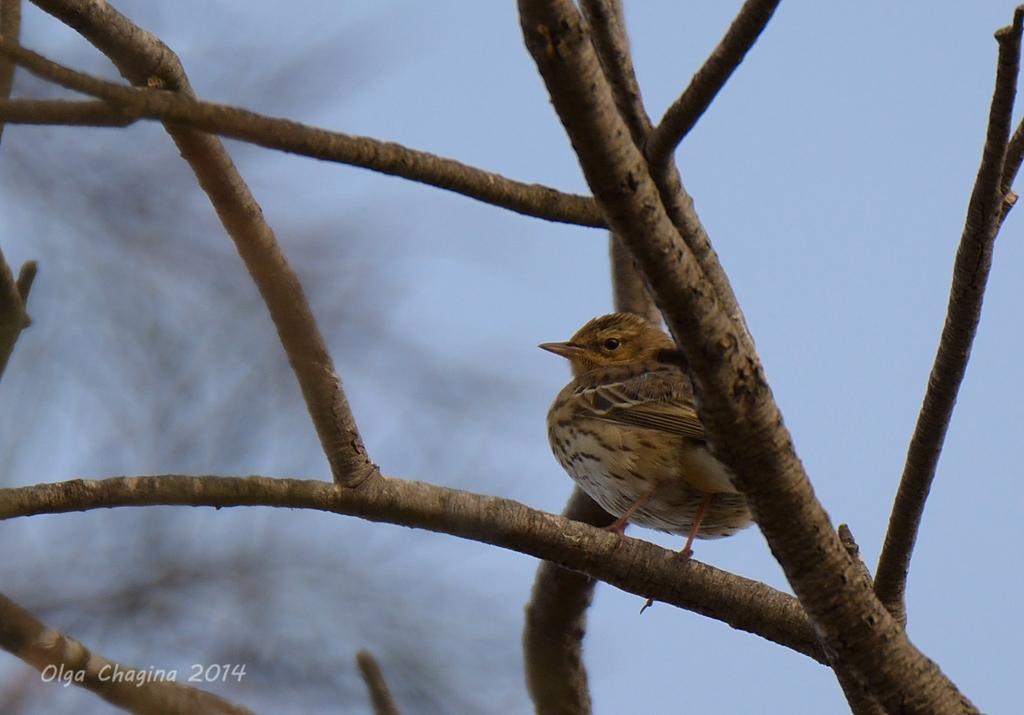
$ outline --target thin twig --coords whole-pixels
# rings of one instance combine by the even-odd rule
[[[522,214],[547,220],[594,227],[606,225],[593,199],[540,185],[523,183],[455,161],[393,143],[332,131],[224,105],[202,101],[187,94],[140,87],[129,87],[72,70],[30,51],[1,41],[0,51],[35,74],[70,89],[106,99],[107,112],[93,102],[14,100],[0,104],[0,116],[12,123],[124,126],[140,118],[159,120],[303,156],[355,166],[441,188]]]
[[[1000,190],[1004,195],[1010,193],[1014,181],[1024,160],[1024,119],[1018,125],[1007,144],[1000,181]]]
[[[217,137],[165,121],[165,127],[202,186],[265,301],[299,385],[335,481],[352,488],[379,474],[378,468],[369,459],[334,365],[298,278],[281,249],[256,200]],[[175,54],[154,36],[141,30],[107,3],[96,0],[34,0],[40,8],[67,23],[109,57],[128,80],[135,84],[159,84],[181,97],[193,95],[187,76]],[[15,47],[11,57],[29,57]],[[35,62],[46,62],[34,55]]]
[[[646,155],[652,164],[659,165],[667,162],[671,154],[707,109],[757,40],[771,18],[780,0],[747,0],[717,46],[695,74],[682,94],[668,109],[657,127],[650,133],[646,149]]]
[[[611,279],[615,310],[637,314],[656,324],[661,321],[661,315],[657,308],[634,259],[625,244],[614,235],[609,234],[609,249],[611,268]]]
[[[860,555],[860,549],[849,526],[845,523],[839,525],[837,529],[837,533],[841,543],[852,559],[857,572],[858,577],[862,579],[870,585],[873,581],[869,570]]]
[[[1018,125],[1010,139],[1007,146],[1000,183],[1000,190],[1003,195],[1003,200],[1000,209],[999,223],[1000,227],[1018,200],[1018,196],[1012,189],[1012,185],[1015,180],[1024,159],[1024,119]]]
[[[142,715],[157,713],[164,715],[252,715],[250,710],[231,703],[212,693],[178,684],[170,674],[172,670],[139,669],[112,661],[92,652],[81,643],[47,626],[5,596],[0,594],[0,646],[39,671],[44,682],[67,686],[72,684],[90,691],[117,707]]]
[[[20,39],[21,19],[21,0],[0,0],[0,38],[17,45]],[[7,59],[0,56],[0,100],[7,100],[10,96],[13,85],[15,69],[15,64]],[[2,139],[5,123],[0,118],[0,139]]]
[[[21,333],[31,323],[27,311],[27,299],[36,271],[35,261],[30,261],[23,265],[17,281],[0,250],[0,378],[2,378],[12,352]]]
[[[960,693],[939,668],[916,648],[862,580],[844,578],[854,566],[814,494],[770,391],[759,358],[723,305],[723,301],[679,237],[680,232],[666,213],[644,157],[633,143],[618,112],[583,21],[571,0],[518,0],[524,40],[548,88],[550,98],[576,150],[587,181],[616,235],[626,242],[648,280],[657,303],[691,367],[702,417],[717,455],[733,472],[735,485],[744,493],[761,529],[799,599],[822,632],[825,642],[855,671],[862,674],[871,691],[886,708],[915,714],[965,713]]]
[[[991,266],[993,246],[999,229],[1003,203],[1004,165],[1010,133],[1011,119],[1020,61],[1021,35],[1024,28],[1024,6],[1015,11],[1013,24],[996,32],[999,48],[995,86],[982,158],[968,207],[966,220],[955,261],[946,318],[923,402],[909,447],[905,466],[895,499],[875,578],[875,593],[900,623],[906,624],[905,588],[913,550],[927,498],[961,383],[963,379],[980,318],[985,288]]]
[[[357,490],[322,481],[250,477],[186,476],[169,475],[80,480],[0,490],[0,520],[46,513],[58,513],[121,506],[183,505],[220,507],[239,506],[269,506],[310,509],[350,515],[364,519],[445,533],[521,552],[607,582],[623,590],[646,596],[725,622],[736,629],[748,631],[824,662],[816,636],[796,599],[759,582],[737,576],[696,561],[682,561],[676,553],[647,542],[614,534],[558,516],[531,509],[517,502],[418,482],[382,477],[368,481]]]
[[[378,662],[368,650],[360,650],[356,656],[356,661],[361,674],[370,694],[372,704],[375,715],[400,715]]]
[[[36,261],[28,261],[21,266],[16,283],[17,290],[23,306],[27,307],[28,297],[37,274],[38,268]],[[31,323],[30,319],[26,316],[29,324]]]
[[[862,679],[855,672],[834,658],[832,665],[838,681],[843,691],[851,710],[852,715],[886,715],[886,711],[866,687]],[[864,580],[870,587],[871,581],[870,573],[860,556],[860,550],[848,525],[840,524],[837,530],[840,541],[853,560],[858,577]]]

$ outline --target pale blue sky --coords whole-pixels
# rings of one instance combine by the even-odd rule
[[[951,267],[980,153],[996,64],[993,31],[1011,20],[1013,3],[989,0],[967,3],[793,2],[783,3],[764,36],[680,150],[680,168],[747,316],[778,402],[817,493],[835,522],[849,522],[873,570],[944,315]],[[413,345],[451,363],[453,380],[462,365],[476,361],[499,375],[517,399],[500,399],[450,437],[449,471],[433,466],[421,449],[394,449],[394,441],[421,407],[416,391],[381,391],[380,382],[337,362],[368,446],[386,473],[514,498],[537,508],[559,512],[573,485],[548,452],[543,424],[549,401],[568,378],[565,364],[534,346],[570,336],[583,321],[610,309],[604,232],[525,218],[448,193],[347,167],[250,150],[238,160],[272,224],[283,225],[331,206],[383,233],[390,326],[408,332]],[[179,53],[200,95],[452,157],[518,179],[584,192],[582,175],[522,41],[513,2],[309,2],[263,7],[194,3],[185,10],[118,5],[163,22],[162,38]],[[909,584],[910,637],[986,712],[1011,712],[1019,703],[1021,612],[1021,468],[1015,453],[1024,418],[1016,391],[1022,338],[1020,276],[1024,255],[1020,217],[1013,213],[999,238],[981,326],[920,535]],[[659,605],[639,618],[641,599],[601,584],[591,614],[585,650],[596,712],[843,712],[844,702],[831,672],[802,656],[691,613]],[[507,650],[496,656],[502,667],[517,667],[518,626],[537,562],[530,558],[440,536],[334,518],[329,533],[413,553],[416,564],[395,571],[395,580],[445,576],[431,591],[453,619],[469,590],[489,606],[462,614],[485,630],[508,628]],[[639,79],[651,114],[658,118],[724,31],[740,2],[626,2]],[[207,15],[239,23],[227,41],[257,77],[286,49],[331,40],[356,41],[350,66],[303,67],[303,116],[293,114],[294,94],[232,97],[232,83],[216,71],[225,58],[192,37]],[[754,528],[732,539],[696,544],[697,559],[789,589],[759,533]],[[251,471],[326,476],[309,432],[251,465]],[[476,683],[495,712],[527,711],[528,701],[518,678]],[[28,11],[24,43],[59,54],[66,40],[51,20]],[[32,245],[4,239],[3,249],[13,263],[33,256]],[[44,474],[49,480],[77,476],[73,460]],[[677,548],[680,541],[640,529],[630,534]],[[168,144],[152,126],[139,139],[166,152]],[[350,336],[327,334],[339,353]],[[22,483],[40,481],[38,468],[17,477]]]

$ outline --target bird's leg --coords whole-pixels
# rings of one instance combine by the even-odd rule
[[[686,559],[691,558],[693,553],[691,548],[693,541],[697,534],[712,498],[714,494],[708,493],[702,501],[695,518],[684,547],[680,553]],[[648,597],[645,602],[640,611],[641,614],[648,608],[653,605],[653,599]]]
[[[701,503],[681,554],[685,558],[691,558],[693,553],[691,547],[694,540],[698,532],[712,498],[714,494],[708,493]]]
[[[654,488],[641,496],[621,515],[611,524],[604,529],[621,536],[624,534],[625,529],[633,515],[648,502],[653,495]]]

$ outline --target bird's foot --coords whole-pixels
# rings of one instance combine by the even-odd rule
[[[604,529],[621,537],[624,536],[624,533],[629,522],[627,517],[620,517],[611,524],[603,528]]]

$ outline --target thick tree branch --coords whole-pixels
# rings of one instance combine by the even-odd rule
[[[538,715],[584,715],[592,711],[587,673],[582,656],[582,642],[586,629],[586,613],[591,603],[596,582],[589,575],[569,570],[549,561],[544,561],[539,565],[529,603],[526,608],[523,638],[524,657],[527,686]],[[599,527],[609,526],[615,520],[576,486],[562,514],[565,518]]]
[[[824,662],[817,638],[795,598],[760,583],[722,571],[696,561],[684,561],[674,552],[649,543],[617,535],[557,516],[528,508],[519,502],[382,476],[353,489],[321,481],[255,477],[175,476],[171,475],[71,481],[0,490],[0,519],[124,506],[183,505],[220,507],[239,506],[269,506],[313,509],[450,534],[535,556],[609,583],[625,591],[646,596],[719,620],[737,629],[748,631]]]
[[[224,105],[202,101],[184,93],[128,87],[71,70],[9,43],[1,44],[4,54],[15,58],[33,72],[64,87],[108,100],[102,104],[91,102],[20,100],[0,103],[0,119],[13,123],[125,126],[140,118],[154,119],[308,157],[352,165],[434,186],[520,213],[547,220],[589,226],[604,226],[604,220],[592,198],[560,192],[547,186],[519,182],[452,160],[390,142],[332,131]]]
[[[168,122],[164,125],[205,191],[265,301],[300,387],[335,481],[353,487],[380,472],[367,455],[338,376],[298,278],[276,241],[273,231],[263,217],[261,209],[218,138]],[[35,4],[75,29],[111,59],[123,75],[134,84],[156,84],[190,97],[192,93],[186,74],[175,54],[154,36],[140,29],[102,0],[35,0]]]
[[[637,147],[642,151],[648,146],[653,129],[643,104],[630,53],[621,4],[618,0],[584,0],[581,5],[592,33],[592,41],[601,67],[610,87],[613,99]],[[685,188],[670,152],[653,162],[647,153],[648,164],[669,217],[696,258],[699,265],[716,292],[725,312],[740,328],[743,338],[753,351],[753,341],[731,286],[721,267],[704,228],[696,213],[692,199]],[[704,65],[714,65],[714,53]],[[733,25],[746,25],[738,20]]]
[[[651,121],[644,107],[641,93],[633,65],[621,0],[581,0],[580,5],[589,26],[593,43],[602,68],[611,88],[615,103],[626,124],[635,143],[639,146],[643,146],[652,127]]]
[[[248,709],[233,704],[209,692],[180,685],[168,677],[161,679],[157,671],[141,670],[109,660],[92,652],[81,643],[47,626],[5,596],[0,595],[0,646],[38,670],[45,679],[64,685],[70,683],[89,690],[113,705],[141,715],[156,713],[163,715],[252,715]]]
[[[360,672],[370,694],[372,704],[375,715],[401,715],[395,703],[379,665],[371,653],[365,650],[360,650],[355,657]]]
[[[21,0],[0,0],[0,38],[17,45],[20,37],[21,19]],[[9,99],[12,89],[15,69],[15,64],[4,57],[0,57],[0,102]],[[6,123],[0,118],[0,140]]]
[[[691,80],[684,92],[668,109],[659,124],[650,134],[646,148],[646,155],[653,165],[667,164],[673,151],[693,127],[743,60],[770,20],[780,0],[747,0],[717,46]]]
[[[758,523],[794,589],[828,645],[844,663],[863,676],[873,695],[892,712],[931,714],[964,712],[960,694],[938,668],[914,647],[864,582],[856,577],[856,566],[832,529],[827,515],[815,498],[766,381],[758,357],[712,287],[666,213],[658,189],[616,108],[583,22],[570,0],[519,0],[524,37],[546,83],[554,105],[576,149],[587,180],[613,231],[626,242],[648,279],[658,305],[688,359],[699,394],[701,412],[718,455],[732,469],[755,514]]]
[[[582,0],[581,7],[591,32],[593,45],[602,69],[610,87],[615,104],[637,146],[642,150],[647,146],[653,127],[644,107],[631,56],[621,2],[617,0]],[[671,219],[698,260],[705,273],[715,288],[729,315],[738,324],[752,347],[753,342],[735,297],[693,207],[693,202],[683,186],[677,169],[670,156],[652,166],[652,174]],[[626,245],[613,237],[610,244],[613,268],[613,289],[616,296],[622,298],[626,307],[615,308],[643,315],[653,322],[660,322],[661,317]]]
[[[0,99],[0,122],[15,124],[42,125],[62,125],[92,127],[124,127],[136,122],[139,118],[119,111],[108,102],[100,100],[91,100],[85,101],[71,100]]]
[[[1003,175],[1020,61],[1021,36],[1024,25],[1024,8],[1017,8],[1012,25],[996,33],[999,49],[995,87],[981,162],[967,210],[967,215],[955,261],[946,318],[922,405],[911,441],[875,577],[875,592],[900,623],[906,623],[905,592],[911,557],[925,506],[980,319],[985,289],[991,265],[994,242],[1000,226],[1004,194],[1012,179]]]
[[[643,146],[652,127],[650,119],[644,107],[640,88],[635,74],[621,0],[581,0],[580,7],[590,29],[595,51],[612,92],[616,106],[637,146]],[[661,317],[628,248],[611,233],[609,240],[612,285],[615,311],[636,313],[657,324]]]

